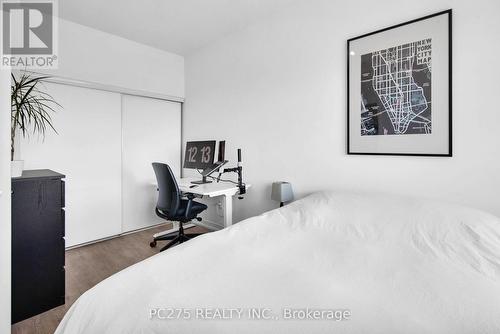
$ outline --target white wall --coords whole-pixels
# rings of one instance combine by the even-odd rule
[[[0,264],[0,333],[10,333],[11,315],[11,226],[10,222],[11,214],[11,194],[10,157],[10,94],[6,93],[10,91],[10,71],[6,70],[0,70],[0,168]]]
[[[59,70],[48,70],[46,73],[72,79],[82,80],[86,81],[161,94],[169,95],[177,97],[184,97],[184,57],[157,49],[75,23],[61,19],[59,19]],[[139,21],[132,24],[140,24]]]
[[[184,136],[186,140],[215,137],[227,139],[227,151],[234,162],[236,148],[241,147],[243,151],[245,179],[254,185],[244,201],[236,203],[236,218],[244,218],[278,206],[269,199],[271,182],[277,180],[291,181],[298,196],[322,189],[351,189],[397,193],[444,199],[485,209],[500,215],[499,189],[500,153],[500,115],[495,100],[500,91],[498,64],[500,25],[498,15],[500,4],[497,0],[460,1],[442,0],[404,1],[399,0],[347,1],[314,0],[299,2],[268,19],[210,45],[186,57],[186,98],[184,118]],[[346,149],[346,39],[449,8],[453,8],[453,80],[454,158],[347,156]]]

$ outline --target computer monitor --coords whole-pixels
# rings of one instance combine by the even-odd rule
[[[214,164],[215,150],[216,140],[212,141],[190,141],[186,143],[186,147],[184,161],[184,168],[199,169],[206,169]]]
[[[192,141],[186,143],[186,148],[184,164],[184,168],[200,169],[204,170],[201,173],[202,179],[198,181],[193,181],[190,183],[197,184],[211,183],[206,178],[218,170],[229,161],[224,160],[225,154],[225,141],[219,141],[218,156],[218,161],[214,164],[215,141]]]
[[[225,141],[219,141],[218,148],[218,162],[222,162],[225,161]]]

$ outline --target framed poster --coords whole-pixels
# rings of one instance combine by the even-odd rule
[[[347,154],[438,156],[452,156],[452,108],[451,85],[452,56],[451,39],[451,9],[350,39],[347,44],[348,73],[347,120]]]

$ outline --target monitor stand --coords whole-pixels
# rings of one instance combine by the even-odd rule
[[[208,181],[206,176],[202,176],[202,180],[196,181],[191,181],[192,184],[201,184],[212,183],[212,181]]]
[[[218,161],[210,166],[204,169],[202,173],[201,172],[202,177],[202,181],[193,181],[190,183],[195,184],[199,184],[212,183],[212,181],[207,181],[207,177],[211,175],[213,173],[219,170],[222,166],[228,162],[229,161],[226,160],[222,161]]]

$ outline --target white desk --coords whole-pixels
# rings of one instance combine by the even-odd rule
[[[211,198],[216,197],[220,197],[222,198],[224,214],[223,223],[224,228],[233,225],[233,220],[232,197],[238,193],[239,189],[237,185],[229,182],[215,182],[197,185],[192,184],[191,181],[199,180],[202,177],[188,177],[177,179],[177,181],[179,188],[182,192],[187,192],[202,196]],[[246,184],[246,189],[250,188],[251,184]]]
[[[188,192],[205,197],[221,197],[223,202],[224,218],[223,224],[225,228],[233,224],[232,217],[232,197],[238,193],[239,189],[236,184],[228,182],[215,182],[197,185],[192,184],[191,182],[200,179],[200,177],[197,178],[193,177],[183,178],[177,179],[177,181],[179,188],[182,192]],[[245,186],[249,188],[250,184]]]
[[[189,177],[176,179],[180,190],[183,192],[189,192],[204,197],[214,198],[215,197],[221,197],[224,211],[223,224],[223,228],[233,225],[233,207],[232,198],[238,193],[239,189],[237,185],[229,182],[220,182],[218,183],[212,180],[212,183],[201,184],[197,185],[191,183],[191,181],[200,180],[201,176],[199,177]],[[170,230],[159,233],[156,235],[161,235],[169,233],[178,229],[178,223],[174,223],[174,228]],[[211,229],[215,229],[212,224],[201,223],[196,223]],[[250,188],[251,184],[246,184],[246,189]],[[193,226],[191,224],[185,227]],[[155,187],[156,183],[154,183]]]

